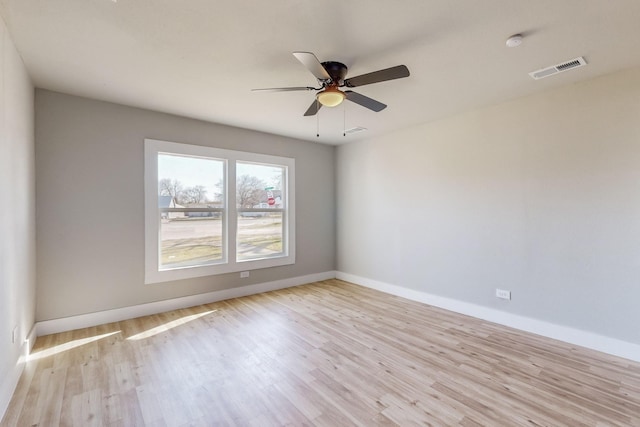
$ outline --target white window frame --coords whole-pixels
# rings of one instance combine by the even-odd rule
[[[145,161],[144,179],[145,197],[145,284],[156,283],[266,268],[295,264],[295,160],[290,158],[215,148],[150,139],[144,140]],[[160,270],[159,252],[160,244],[160,211],[158,207],[158,154],[168,154],[208,158],[225,161],[224,173],[225,197],[221,211],[223,219],[223,261],[214,264]],[[283,182],[284,208],[276,210],[283,213],[283,256],[236,261],[237,220],[239,210],[236,205],[236,162],[248,162],[286,167]]]

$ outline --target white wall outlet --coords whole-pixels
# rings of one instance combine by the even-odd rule
[[[497,289],[496,290],[496,297],[499,298],[509,300],[511,300],[511,292],[507,290]]]
[[[250,272],[248,271],[243,271],[245,272],[241,272],[240,275],[241,278],[248,278],[250,276]]]
[[[15,326],[12,332],[12,343],[15,343],[18,339],[18,326]]]

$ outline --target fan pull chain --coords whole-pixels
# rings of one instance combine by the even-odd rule
[[[346,137],[346,106],[344,102],[343,103],[343,137]]]
[[[319,102],[316,98],[316,110],[317,128],[317,135],[315,135],[319,138]]]

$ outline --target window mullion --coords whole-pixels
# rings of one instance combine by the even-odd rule
[[[225,204],[227,213],[226,226],[227,224],[226,244],[227,262],[230,264],[235,264],[236,260],[237,238],[237,219],[238,215],[236,205],[236,163],[235,159],[230,159],[226,162],[227,172],[225,177],[226,183],[226,199]]]

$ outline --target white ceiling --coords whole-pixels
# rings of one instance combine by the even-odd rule
[[[324,143],[339,144],[438,119],[442,117],[640,65],[640,0],[374,0],[325,1],[279,0],[261,1],[161,0],[0,0],[0,10],[36,87]],[[356,91],[389,105],[379,114],[352,103],[332,109],[322,108],[319,117],[320,138],[316,138],[317,118],[302,116],[313,100],[313,92],[251,92],[252,88],[291,86],[317,86],[315,78],[293,57],[292,51],[311,51],[322,61],[333,60],[347,64],[350,77],[404,63],[412,73],[409,78],[358,87]],[[568,60],[583,55],[590,65],[535,82],[527,72]],[[523,33],[525,42],[518,48],[505,48],[505,40],[514,33]],[[345,114],[347,128],[362,126],[369,131],[343,137],[342,133]]]

